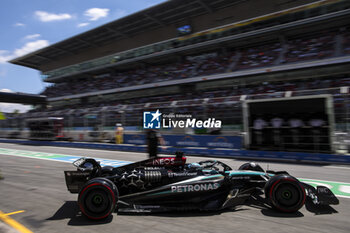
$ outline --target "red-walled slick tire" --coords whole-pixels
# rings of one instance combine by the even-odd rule
[[[82,188],[79,194],[78,202],[80,209],[84,215],[91,219],[97,220],[106,218],[113,213],[116,207],[118,196],[118,192],[117,188],[114,183],[107,179],[103,178],[95,178],[86,183]]]
[[[271,206],[279,211],[284,212],[295,212],[302,208],[305,202],[306,197],[305,190],[301,183],[295,178],[291,176],[283,174],[284,175],[277,175],[273,177],[266,183],[265,188],[265,195],[268,202]]]

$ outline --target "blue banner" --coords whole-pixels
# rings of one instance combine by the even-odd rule
[[[225,136],[203,135],[163,135],[163,137],[167,146],[178,147],[195,147],[218,148],[241,149],[242,145],[242,137],[238,136]],[[124,134],[124,144],[146,145],[146,139],[145,135],[141,134]]]

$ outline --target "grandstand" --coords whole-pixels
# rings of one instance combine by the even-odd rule
[[[242,101],[251,99],[328,94],[333,96],[336,128],[337,132],[348,132],[350,69],[349,71],[350,53],[350,2],[342,0],[325,0],[321,1],[303,0],[292,1],[282,0],[265,1],[257,0],[199,0],[193,1],[171,0],[117,20],[18,58],[12,60],[11,63],[40,70],[43,80],[51,84],[40,94],[48,96],[49,105],[45,108],[39,106],[30,112],[12,117],[7,121],[22,123],[23,119],[37,117],[64,117],[66,129],[72,138],[78,139],[82,131],[100,124],[106,130],[112,130],[116,122],[122,122],[127,131],[140,131],[142,127],[142,112],[147,109],[161,109],[163,113],[190,113],[199,118],[214,117],[223,121],[222,134],[239,135],[243,132]],[[6,121],[1,123],[2,128],[7,128]]]

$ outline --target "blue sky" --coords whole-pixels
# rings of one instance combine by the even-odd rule
[[[165,1],[163,0],[134,0],[130,1],[120,0],[48,0],[2,0],[0,10],[0,27],[1,31],[0,38],[0,91],[7,91],[31,93],[36,94],[40,92],[44,89],[45,85],[41,80],[38,71],[32,69],[10,64],[5,61],[25,54],[83,32],[127,15],[157,4]],[[9,104],[0,103],[0,111],[12,112],[13,106]]]

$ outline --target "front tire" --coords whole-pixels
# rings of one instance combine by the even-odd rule
[[[83,214],[89,218],[94,220],[98,220],[106,218],[113,213],[114,209],[115,210],[118,197],[118,192],[117,188],[114,183],[107,179],[103,178],[96,178],[87,182],[82,188],[79,194],[78,201],[79,207]]]
[[[284,175],[277,175],[273,177],[266,183],[265,188],[265,195],[268,202],[271,206],[279,211],[289,213],[298,211],[304,205],[306,197],[305,190],[299,181],[295,178],[291,176],[283,174]]]

